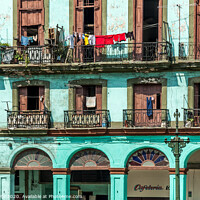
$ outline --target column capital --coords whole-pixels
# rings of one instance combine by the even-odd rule
[[[180,175],[187,175],[188,169],[189,168],[180,168],[179,171]],[[175,168],[170,168],[168,169],[169,171],[170,176],[171,175],[175,175]]]
[[[128,169],[126,168],[109,168],[110,174],[112,175],[113,174],[117,175],[117,174],[121,175],[120,174],[126,175],[124,174],[128,174]]]
[[[51,170],[53,173],[53,175],[70,175],[71,174],[71,170],[68,168],[52,168]]]

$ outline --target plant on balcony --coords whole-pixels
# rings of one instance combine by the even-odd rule
[[[54,53],[56,61],[63,62],[64,62],[67,54],[67,48],[65,46],[64,47],[62,43],[59,43],[57,47],[55,48]]]
[[[20,51],[17,51],[15,56],[14,57],[16,63],[20,63],[24,61],[24,54],[19,52]]]

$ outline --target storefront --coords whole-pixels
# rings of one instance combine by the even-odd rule
[[[128,167],[129,171],[128,173],[127,190],[127,194],[128,200],[169,200],[169,173],[168,168],[169,162],[166,156],[161,152],[155,149],[142,149],[132,154],[128,161]]]

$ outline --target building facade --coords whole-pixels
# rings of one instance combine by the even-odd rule
[[[15,199],[21,200],[44,199],[64,200],[68,199],[99,200],[175,200],[175,161],[173,153],[164,140],[169,140],[174,137],[176,121],[174,115],[176,109],[180,111],[179,124],[180,137],[191,141],[183,150],[180,159],[180,190],[181,200],[198,200],[200,195],[198,187],[200,183],[200,91],[199,33],[200,27],[199,18],[200,2],[190,0],[123,0],[8,0],[3,2],[0,7],[0,157],[0,196],[2,200]],[[97,44],[86,45],[83,36],[87,34],[97,36],[96,41],[106,35],[107,42]],[[133,37],[128,37],[123,41],[119,41],[120,34],[129,33]],[[112,42],[108,39],[118,37],[117,41]]]

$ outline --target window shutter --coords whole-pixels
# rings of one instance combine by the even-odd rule
[[[20,87],[19,90],[19,103],[20,105],[19,104],[20,111],[28,110],[27,109],[27,87]]]
[[[143,0],[137,0],[136,3],[136,43],[142,43],[143,41]]]
[[[77,6],[77,1],[74,1],[75,3],[74,7],[75,6],[74,10],[75,8],[75,32],[82,33],[84,32],[83,23],[83,0],[78,0],[78,4]]]
[[[194,109],[198,109],[198,105],[199,103],[198,99],[200,98],[198,98],[199,92],[199,84],[194,84]]]
[[[79,88],[76,88],[76,96],[75,100],[76,98],[76,104],[75,102],[76,106],[76,112],[77,110],[82,111],[83,109],[83,87]]]
[[[39,89],[39,110],[43,111],[44,109],[45,95],[45,88],[42,86],[40,86]],[[40,99],[43,95],[42,102]]]
[[[96,88],[96,109],[98,110],[102,110],[102,85],[97,85]]]
[[[94,0],[94,35],[101,35],[102,33],[102,13],[101,0]]]

